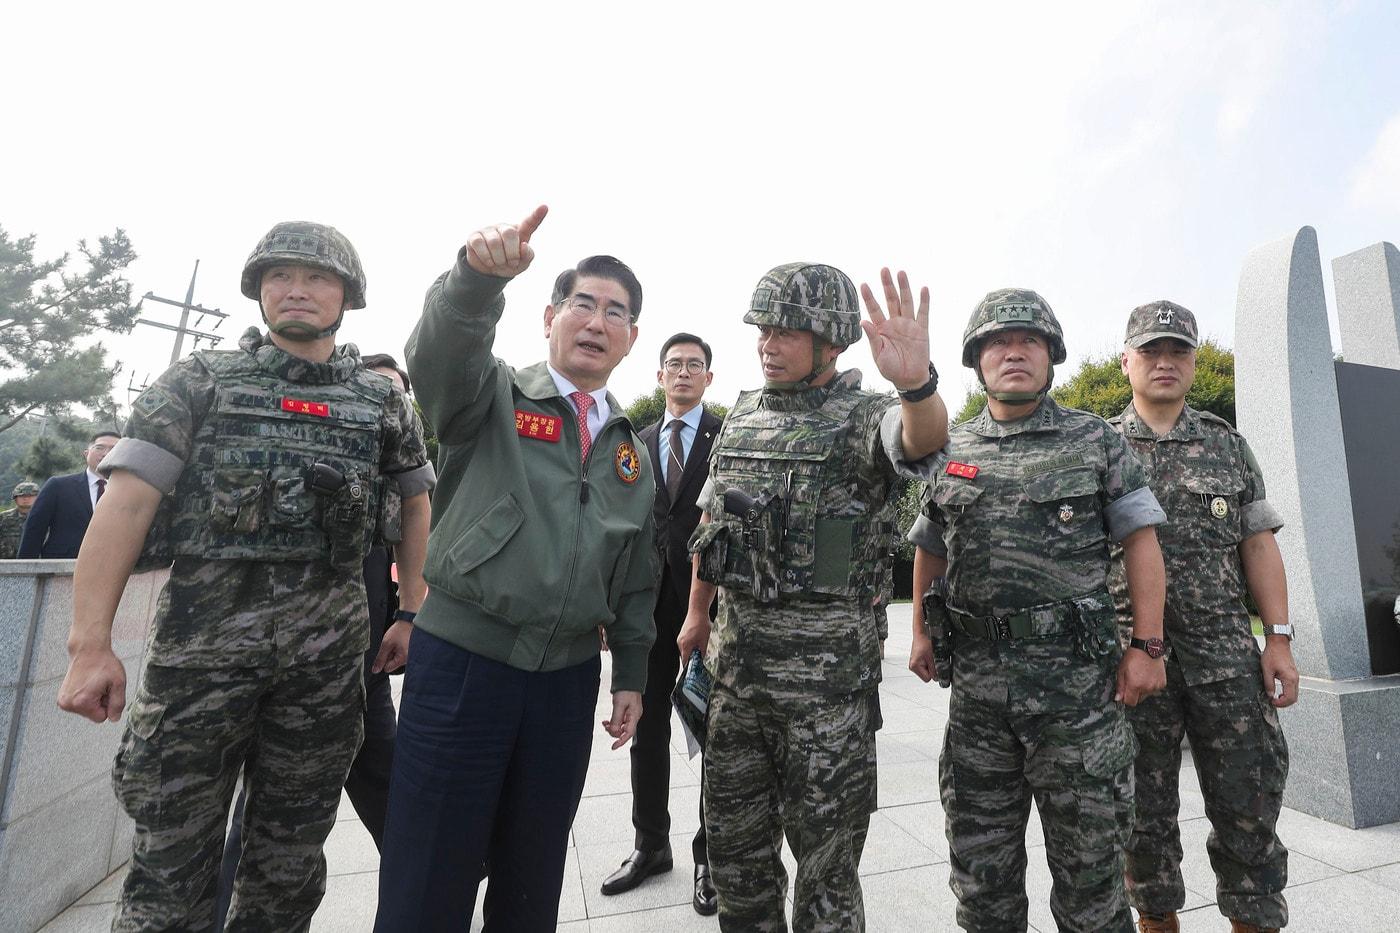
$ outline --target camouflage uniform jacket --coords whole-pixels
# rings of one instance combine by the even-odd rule
[[[509,279],[475,273],[460,255],[456,265],[429,288],[423,315],[407,345],[408,363],[426,419],[438,435],[442,470],[423,575],[431,588],[415,623],[419,628],[462,648],[525,671],[550,671],[580,664],[599,656],[598,626],[604,626],[612,659],[612,690],[643,691],[655,628],[652,616],[658,575],[653,521],[654,484],[650,459],[616,399],[607,395],[611,414],[594,436],[587,459],[581,461],[577,414],[569,399],[561,395],[544,361],[518,370],[492,355],[497,323],[506,305],[501,293]]]
[[[706,660],[713,677],[725,686],[782,697],[845,693],[875,687],[880,678],[878,598],[891,571],[891,534],[895,505],[907,478],[923,478],[932,468],[934,457],[912,463],[904,460],[899,404],[893,397],[860,390],[860,371],[841,372],[824,386],[795,392],[766,390],[743,393],[729,413],[711,454],[710,477],[699,499],[714,524],[734,520],[724,514],[723,492],[734,486],[753,496],[763,486],[787,495],[788,521],[781,550],[781,573],[787,577],[795,566],[817,566],[801,590],[785,585],[777,602],[759,603],[747,588],[723,585]],[[823,560],[819,522],[846,531],[835,539],[850,542]]]
[[[175,667],[280,667],[357,655],[368,645],[368,621],[359,559],[350,565],[315,559],[213,557],[194,553],[178,545],[169,581],[160,596],[148,649],[149,663]],[[393,478],[404,499],[427,491],[433,483],[421,432],[406,397],[395,390],[381,396],[376,423],[347,426],[337,421],[336,412],[303,414],[281,405],[278,415],[252,411],[248,392],[213,372],[207,353],[188,356],[165,371],[136,402],[122,439],[101,465],[104,473],[124,468],[165,493],[178,523],[194,512],[168,497],[195,488],[190,473],[209,471],[208,463],[247,472],[260,463],[275,473],[268,460],[270,443],[257,443],[258,434],[295,429],[301,437],[314,438],[314,449],[331,450],[372,429],[376,473]],[[314,363],[289,355],[252,329],[240,340],[240,349],[218,355],[245,354],[257,364],[261,393],[269,386],[282,390],[284,402],[313,395],[316,389],[357,382],[365,377],[354,345],[339,346],[328,363]],[[275,522],[272,512],[312,508],[312,492],[273,477],[262,486],[262,494],[236,513],[253,528]],[[205,425],[236,415],[244,417],[250,443],[245,449],[210,434]],[[212,524],[223,500],[216,481],[207,494],[213,498],[204,508]],[[183,540],[178,526],[171,537]]]
[[[1168,515],[1168,523],[1157,530],[1167,572],[1165,637],[1188,685],[1208,683],[1257,672],[1259,651],[1243,600],[1246,588],[1238,547],[1245,538],[1282,527],[1282,519],[1266,500],[1263,476],[1245,439],[1229,423],[1212,414],[1186,407],[1171,430],[1159,438],[1139,417],[1131,403],[1112,421],[1148,470],[1150,485]],[[1121,550],[1115,549],[1111,582],[1121,624],[1131,624]]]
[[[1033,607],[1055,604],[1105,590],[1109,566],[1109,542],[1166,519],[1147,485],[1147,475],[1122,438],[1099,416],[1061,407],[1047,396],[1028,417],[998,423],[987,410],[951,429],[947,463],[926,489],[924,510],[908,537],[926,551],[948,558],[947,587],[949,605],[976,616],[1002,615]],[[1000,658],[1012,685],[1008,701],[1024,713],[1041,713],[1102,705],[1118,655],[1111,610],[1105,601],[1101,614],[1084,622],[1094,663],[1086,663],[1069,634],[981,643]]]
[[[18,508],[11,508],[0,513],[0,559],[13,559],[18,556],[19,544],[26,517],[21,515]]]

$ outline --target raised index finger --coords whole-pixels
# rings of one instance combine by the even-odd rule
[[[527,243],[533,234],[539,227],[548,212],[548,206],[541,204],[518,225],[520,243]]]

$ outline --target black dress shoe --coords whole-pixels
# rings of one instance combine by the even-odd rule
[[[712,882],[709,865],[696,865],[694,873],[694,886],[693,905],[696,912],[701,915],[706,916],[714,915],[717,911],[717,894]]]
[[[651,875],[671,871],[673,866],[672,855],[669,846],[664,849],[652,852],[636,850],[624,861],[619,869],[605,879],[601,887],[602,894],[609,896],[625,892],[634,888]]]

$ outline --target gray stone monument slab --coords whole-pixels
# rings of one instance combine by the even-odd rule
[[[1381,242],[1334,259],[1332,264],[1343,358],[1350,363],[1400,370],[1400,252],[1389,242]]]
[[[1249,439],[1264,472],[1268,496],[1286,523],[1277,536],[1288,576],[1290,617],[1298,634],[1293,649],[1303,677],[1299,702],[1282,716],[1290,747],[1291,771],[1285,795],[1287,806],[1346,826],[1363,827],[1400,820],[1400,795],[1395,792],[1396,763],[1400,761],[1400,676],[1372,677],[1347,457],[1316,234],[1306,226],[1293,235],[1258,248],[1247,256],[1241,275],[1236,318],[1236,404],[1240,429]]]
[[[1298,633],[1293,650],[1303,674],[1337,680],[1371,675],[1364,625],[1359,566],[1354,545],[1354,526],[1322,276],[1315,231],[1305,226],[1296,235],[1256,248],[1245,260],[1238,296],[1235,339],[1236,410],[1240,430],[1249,440],[1264,473],[1268,497],[1285,521],[1278,537],[1288,575],[1290,615]]]

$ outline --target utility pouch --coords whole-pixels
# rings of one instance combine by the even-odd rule
[[[1110,656],[1120,649],[1116,635],[1114,610],[1111,598],[1105,590],[1074,598],[1069,601],[1073,608],[1071,630],[1076,653],[1086,660],[1102,659]]]
[[[755,497],[751,497],[739,489],[731,487],[724,492],[724,509],[727,514],[738,518],[741,522],[739,543],[751,566],[750,581],[753,597],[760,602],[776,602],[779,595],[779,572],[784,524],[783,499],[766,490]]]
[[[693,554],[698,554],[700,558],[697,575],[700,580],[718,585],[723,584],[728,550],[728,527],[719,522],[709,522],[698,526],[688,543],[688,551]]]
[[[953,635],[952,620],[947,607],[945,578],[940,577],[935,579],[923,596],[923,604],[925,624],[932,643],[935,675],[940,685],[945,688],[951,685],[953,666]]]
[[[322,504],[322,529],[326,533],[330,546],[330,562],[335,566],[351,567],[360,565],[366,551],[366,510],[370,503],[370,486],[353,471],[347,475],[326,464],[317,462],[305,468],[303,476],[306,487],[316,495]]]
[[[394,477],[382,476],[377,480],[379,490],[375,529],[374,544],[384,546],[392,546],[402,541],[402,498],[397,481]]]

